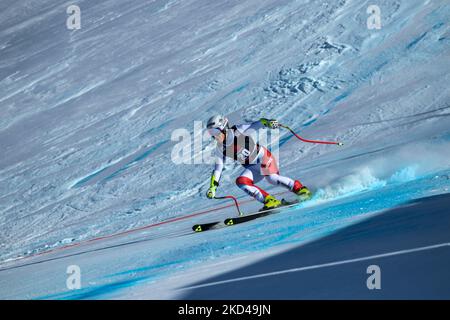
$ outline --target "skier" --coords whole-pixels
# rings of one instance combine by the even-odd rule
[[[215,161],[215,167],[211,177],[209,190],[207,192],[207,197],[211,199],[215,197],[216,190],[218,186],[226,157],[230,158],[241,163],[245,169],[236,180],[237,186],[258,201],[264,204],[262,210],[271,209],[281,205],[281,201],[254,184],[265,178],[270,183],[274,185],[280,185],[296,194],[303,199],[307,199],[311,196],[311,192],[297,180],[280,175],[276,160],[268,149],[255,142],[249,133],[262,128],[277,129],[279,125],[277,120],[262,118],[258,121],[252,123],[230,126],[227,118],[220,115],[215,115],[208,120],[207,125],[207,131],[217,142]]]

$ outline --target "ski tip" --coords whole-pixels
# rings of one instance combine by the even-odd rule
[[[192,228],[194,232],[199,232],[203,231],[202,226],[200,225],[194,225]]]
[[[234,222],[232,218],[228,218],[230,219],[226,219],[224,222],[225,225],[229,226],[234,224]]]

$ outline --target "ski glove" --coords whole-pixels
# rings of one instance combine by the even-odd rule
[[[216,189],[219,184],[215,179],[214,174],[214,172],[211,177],[210,187],[207,192],[206,195],[209,199],[213,199],[215,197]]]
[[[269,128],[272,129],[277,129],[279,126],[278,120],[272,119],[261,118],[260,121],[264,126]]]
[[[209,188],[206,195],[209,199],[213,199],[215,197],[216,187],[212,187],[210,188]]]

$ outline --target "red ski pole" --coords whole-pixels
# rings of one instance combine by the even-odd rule
[[[279,124],[279,126],[288,130],[296,137],[300,140],[304,142],[312,143],[325,144],[332,144],[341,146],[344,144],[341,142],[321,141],[317,140],[311,140],[305,139],[301,137],[292,130],[292,129],[285,125]]]
[[[238,212],[239,216],[242,216],[243,214],[240,209],[237,200],[234,196],[228,195],[226,196],[218,197],[214,197],[214,199],[232,199],[234,202]]]

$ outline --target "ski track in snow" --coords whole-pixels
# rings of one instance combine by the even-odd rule
[[[449,26],[450,6],[444,1],[378,1],[382,12],[382,30],[368,30],[366,25],[368,1],[324,1],[317,3],[306,1],[138,1],[126,6],[115,1],[82,2],[82,29],[68,31],[61,17],[69,3],[55,5],[48,0],[35,4],[27,0],[23,11],[18,3],[6,3],[0,14],[0,146],[2,153],[0,160],[0,268],[22,263],[22,259],[54,249],[140,228],[223,204],[209,201],[204,198],[212,165],[174,165],[170,158],[172,147],[171,132],[182,127],[193,133],[193,121],[204,121],[215,112],[227,114],[233,122],[241,118],[275,117],[306,138],[344,141],[344,147],[304,144],[285,132],[280,133],[280,165],[282,173],[298,178],[318,193],[312,208],[295,208],[290,219],[280,215],[237,228],[231,234],[225,229],[199,236],[185,234],[192,224],[231,215],[233,208],[197,217],[93,244],[93,249],[111,245],[96,258],[92,253],[80,254],[78,259],[88,264],[88,257],[99,269],[87,275],[88,286],[77,294],[67,293],[52,280],[40,289],[16,286],[18,278],[5,279],[7,271],[0,271],[0,297],[55,298],[98,298],[137,284],[156,282],[203,262],[216,262],[315,239],[379,211],[425,195],[448,192],[450,101]],[[241,200],[247,199],[233,183],[242,168],[228,165],[219,189],[220,193],[238,195]],[[129,242],[136,248],[119,262],[113,259],[122,253],[112,248]],[[406,190],[398,195],[388,194],[400,184]],[[249,212],[257,207],[256,203],[250,202],[244,206]],[[100,265],[100,256],[110,262],[111,268]],[[379,192],[386,197],[378,204],[373,204]],[[425,181],[424,189],[415,188],[417,181]],[[284,191],[264,184],[271,192]],[[48,274],[38,268],[45,282]],[[353,206],[354,201],[361,204],[362,211]]]

